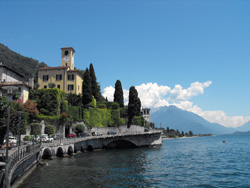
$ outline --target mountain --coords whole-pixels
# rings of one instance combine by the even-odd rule
[[[48,66],[44,63],[39,63],[38,60],[32,59],[34,58],[25,57],[11,50],[6,46],[0,43],[0,62],[1,62],[6,66],[18,73],[24,76],[24,81],[27,81],[29,78],[34,77],[35,77],[35,83],[38,76],[36,75],[39,68],[41,67]]]
[[[237,131],[243,132],[250,131],[250,121],[248,121],[248,122],[237,128]]]
[[[250,135],[250,131],[244,132],[237,131],[231,134],[232,135]]]
[[[236,131],[234,128],[228,128],[216,123],[213,123],[209,122],[196,114],[186,111],[180,109],[175,106],[172,105],[168,107],[162,107],[155,111],[151,113],[151,121],[156,123],[157,128],[161,125],[162,128],[170,127],[168,128],[186,132],[191,131],[195,134],[227,134],[232,133]]]

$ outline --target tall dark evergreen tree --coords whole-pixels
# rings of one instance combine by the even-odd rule
[[[117,80],[115,84],[115,89],[114,98],[114,102],[116,102],[121,106],[119,107],[124,107],[124,102],[123,91],[122,86],[120,80]]]
[[[142,113],[140,113],[141,106],[141,102],[138,96],[138,93],[134,86],[130,87],[129,93],[129,97],[128,112],[128,128],[130,128],[134,116],[138,116]]]
[[[82,102],[83,106],[85,106],[91,102],[92,100],[91,84],[90,76],[88,68],[87,68],[84,74],[84,78],[82,86]]]
[[[90,75],[91,85],[92,94],[95,98],[98,102],[99,101],[101,100],[100,97],[100,87],[98,87],[97,79],[95,73],[94,68],[92,62],[90,65],[89,71]]]

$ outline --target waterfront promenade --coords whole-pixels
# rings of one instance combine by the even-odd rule
[[[140,131],[132,132],[130,131],[118,132],[118,134],[113,135],[91,136],[55,140],[51,142],[31,143],[33,142],[26,143],[25,145],[23,144],[19,147],[12,148],[9,152],[9,159],[5,169],[5,173],[8,174],[5,179],[1,180],[2,184],[4,181],[7,187],[13,185],[21,177],[33,166],[42,159],[48,159],[52,157],[62,157],[67,155],[71,155],[78,152],[91,151],[98,149],[104,149],[125,148],[129,147],[133,148],[140,147],[146,147],[157,146],[162,144],[161,131],[151,129],[149,132]]]

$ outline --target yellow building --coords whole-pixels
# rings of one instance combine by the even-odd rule
[[[62,52],[62,58],[61,56],[62,61],[61,66],[57,67],[43,67],[39,69],[38,74],[38,79],[39,89],[45,88],[49,88],[49,83],[54,83],[56,88],[60,89],[66,93],[73,93],[78,94],[82,93],[82,89],[83,75],[78,71],[74,70],[74,54],[75,50],[71,47],[64,47],[66,48],[61,48]]]

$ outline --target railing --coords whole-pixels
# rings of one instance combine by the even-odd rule
[[[35,152],[40,149],[40,144],[35,144],[33,145],[26,145],[26,147],[20,149],[15,152],[10,156],[8,160],[8,164],[7,164],[9,172],[10,172],[17,162],[21,160],[30,154],[33,154],[31,153]]]
[[[18,163],[20,161],[29,155],[30,155],[40,150],[41,144],[40,146],[40,142],[39,144],[27,145],[23,148],[19,149],[9,156],[7,166],[6,164],[5,173],[6,187],[10,187],[10,183],[11,179],[10,174],[12,170]]]
[[[100,136],[89,136],[81,137],[67,138],[45,142],[42,142],[42,146],[49,147],[55,147],[60,145],[69,144],[74,144],[74,143],[86,140],[102,138],[111,138],[116,137],[131,136],[142,135],[155,133],[159,133],[162,131],[156,130],[150,130],[149,132],[145,132],[127,133],[120,134],[106,135],[107,134]]]

